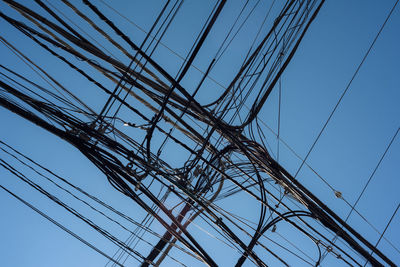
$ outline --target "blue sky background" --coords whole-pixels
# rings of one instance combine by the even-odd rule
[[[307,33],[295,56],[282,77],[282,92],[280,136],[300,157],[304,158],[336,103],[352,77],[395,1],[349,1],[327,1]],[[399,126],[400,108],[400,52],[399,48],[400,7],[398,5],[308,159],[307,163],[350,203],[354,203]],[[0,226],[1,240],[0,244],[1,266],[105,266],[106,259],[63,232],[0,190],[1,215]],[[117,207],[139,221],[144,214],[136,205],[111,187],[104,175],[72,146],[3,108],[0,108],[0,139],[77,185]],[[400,201],[399,186],[400,140],[397,136],[372,179],[356,208],[373,227],[382,232]],[[99,111],[106,100],[106,95],[58,61],[44,52],[3,20],[0,21],[1,35],[51,73],[66,87],[79,94],[94,110]],[[4,169],[0,169],[0,184],[10,189],[112,256],[117,248],[69,214],[7,173]],[[181,55],[186,55],[213,5],[213,1],[199,1],[187,0],[161,43]],[[228,85],[242,60],[256,32],[255,26],[262,20],[271,3],[264,0],[209,75],[224,86]],[[227,4],[194,64],[204,72],[224,37],[224,33],[241,7],[241,0]],[[149,29],[162,5],[162,1],[113,1],[112,6],[145,30]],[[341,199],[336,198],[333,191],[305,165],[296,177],[341,217],[346,217],[351,208]],[[200,219],[197,224],[189,227],[222,266],[232,266],[239,256],[235,251],[206,235],[199,227],[207,227]],[[276,155],[277,138],[265,125],[277,133],[278,90],[274,90],[260,114],[267,141]],[[400,265],[400,214],[396,214],[385,234],[385,239],[377,247],[396,263]],[[254,208],[246,195],[238,194],[230,199],[221,200],[218,205],[240,211],[240,215],[257,222],[258,208]],[[0,44],[1,64],[23,73],[35,82],[46,85],[4,46]],[[137,43],[143,40],[145,34],[115,14],[99,1],[92,1]],[[60,194],[64,200],[93,218],[123,240],[129,235],[126,231],[108,222],[64,194]],[[153,57],[168,71],[175,74],[182,60],[161,45]],[[303,248],[312,256],[316,255],[312,244],[287,225],[278,225],[277,232]],[[363,219],[354,212],[348,222],[374,245],[380,235]],[[293,175],[302,162],[280,142],[280,163]],[[201,103],[207,103],[221,93],[223,89],[208,79],[198,98]],[[165,155],[177,166],[186,160],[185,155],[178,153],[170,143]],[[192,90],[201,75],[193,67],[181,84]],[[347,266],[329,254],[321,266]],[[196,261],[192,261],[175,249],[171,255],[186,260],[190,266],[203,266]],[[4,3],[0,3],[0,11],[21,18]],[[293,266],[305,266],[303,262],[276,249],[291,260]],[[266,262],[273,266],[278,266],[275,260],[266,256]],[[282,3],[277,0],[271,15],[276,13]],[[27,1],[27,5],[44,14],[35,4]],[[166,258],[165,266],[174,266],[174,262]],[[104,84],[112,90],[113,84],[103,79]],[[136,266],[138,262],[129,259],[127,265]],[[159,225],[154,224],[156,231],[164,233]],[[272,238],[279,239],[276,233],[267,233]],[[2,152],[0,158],[11,160]],[[256,248],[256,252],[263,255],[263,249]],[[52,193],[50,184],[42,182]],[[41,179],[25,169],[35,179]],[[54,6],[63,7],[56,0]],[[146,236],[154,242],[158,238]],[[168,204],[172,205],[177,200],[172,199]],[[141,248],[146,248],[146,244],[140,243]],[[248,260],[246,266],[252,266]]]

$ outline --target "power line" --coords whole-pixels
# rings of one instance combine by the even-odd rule
[[[295,177],[296,177],[302,168],[311,153],[322,134],[339,106],[343,98],[346,94],[350,87],[352,83],[368,56],[373,47],[384,28],[385,26],[392,14],[399,1],[400,0],[396,0],[390,11],[386,17],[384,22],[375,36],[373,40],[358,66],[352,76],[345,89],[341,95],[333,109],[324,124],[322,128],[319,132],[316,138],[308,151],[301,164],[297,170],[294,176]]]
[[[26,201],[9,190],[2,185],[0,185],[0,188],[25,205],[55,225],[81,242],[101,255],[112,261],[119,266],[124,266],[117,262],[112,258],[89,242],[84,239],[64,226],[53,219]]]

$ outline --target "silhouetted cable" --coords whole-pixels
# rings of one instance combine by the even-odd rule
[[[295,177],[296,177],[302,168],[305,162],[308,158],[315,146],[325,129],[330,121],[330,120],[336,111],[343,98],[346,94],[350,87],[352,83],[368,56],[373,47],[385,26],[392,14],[399,1],[400,0],[396,0],[396,1],[390,11],[386,17],[384,22],[380,28],[378,32],[374,38],[368,49],[364,55],[361,61],[350,80],[347,85],[330,114],[327,119],[319,133],[307,153],[302,162],[300,166],[297,170],[294,176]]]
[[[379,244],[386,231],[390,225],[392,221],[400,207],[400,204],[398,204],[390,219],[385,227],[384,231],[383,231],[375,245],[375,249]],[[367,261],[364,265],[364,267],[367,265],[368,261],[367,259]],[[373,253],[374,252],[371,252],[371,256]],[[390,266],[397,266],[393,264],[393,265]]]
[[[29,203],[12,192],[3,186],[1,184],[0,187],[1,188],[6,192],[37,213],[58,227],[75,238],[81,242],[101,255],[112,261],[119,266],[123,266],[114,260],[104,252],[99,249],[92,244],[81,237],[67,228],[50,217]]]

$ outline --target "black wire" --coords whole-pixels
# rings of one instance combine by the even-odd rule
[[[112,261],[119,266],[123,266],[114,260],[104,252],[99,249],[92,244],[81,237],[61,224],[56,221],[49,216],[38,209],[17,195],[6,188],[4,186],[0,185],[0,189],[1,188],[6,192],[37,213],[58,227],[75,238],[81,242],[101,255]]]

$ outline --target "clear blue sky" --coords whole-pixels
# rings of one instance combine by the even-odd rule
[[[282,93],[280,137],[303,159],[345,89],[384,21],[395,1],[362,1],[328,0],[307,33],[295,56],[282,77]],[[400,124],[400,34],[400,6],[397,6],[308,159],[306,163],[351,204],[355,202]],[[65,233],[4,192],[0,191],[1,214],[0,225],[0,266],[105,266],[108,260]],[[5,109],[0,106],[0,140],[6,142],[63,177],[140,221],[144,214],[134,203],[112,188],[102,173],[74,147]],[[382,232],[400,201],[399,193],[400,137],[396,137],[356,207],[362,218],[354,212],[348,222],[374,245],[380,236],[371,226]],[[66,87],[77,94],[98,113],[106,99],[106,95],[18,32],[4,20],[0,20],[0,36],[6,39],[53,75]],[[39,208],[110,255],[118,249],[83,223],[0,168],[0,183]],[[215,2],[187,0],[161,42],[179,55],[186,55]],[[255,12],[209,75],[225,87],[237,71],[262,19],[272,1],[261,1]],[[234,1],[227,4],[194,64],[204,72],[244,2]],[[147,32],[164,1],[112,1],[112,6]],[[351,209],[343,200],[336,198],[333,191],[308,167],[304,166],[297,176],[300,181],[344,219]],[[189,228],[221,266],[231,266],[239,258],[237,252],[206,234],[202,229],[213,232],[200,220]],[[26,168],[24,173],[94,220],[124,241],[129,236],[128,232],[111,223],[64,194]],[[259,115],[271,153],[276,154],[277,138],[265,125],[277,133],[278,90],[274,90]],[[400,264],[400,214],[396,214],[378,247],[395,263]],[[250,205],[251,201],[246,195],[238,195],[215,203],[257,223],[259,210]],[[0,63],[23,74],[43,86],[48,86],[5,46],[0,43]],[[277,234],[284,236],[315,258],[316,254],[312,244],[284,223],[278,226],[277,233],[267,233],[268,237],[287,245]],[[138,44],[146,34],[114,13],[99,1],[92,1]],[[175,73],[182,60],[162,45],[153,56],[168,72]],[[295,174],[301,162],[284,144],[280,143],[280,162],[291,174]],[[198,97],[200,102],[207,103],[223,90],[209,79]],[[176,152],[170,143],[163,155],[177,166],[186,160],[185,156]],[[201,75],[192,67],[182,84],[191,91]],[[265,243],[286,257],[295,267],[308,265],[283,251],[264,239]],[[176,249],[170,254],[191,266],[203,266],[197,261],[193,261]],[[0,10],[12,17],[25,21],[20,15],[2,2]],[[330,255],[324,261],[322,266],[347,266]],[[50,2],[72,18],[72,12],[59,1]],[[82,28],[99,41],[101,37],[90,31],[88,26],[81,24]],[[264,256],[270,266],[278,266],[278,262],[269,256]],[[24,3],[41,14],[47,14],[33,3]],[[276,14],[283,1],[276,2],[271,14]],[[71,1],[84,11],[89,11],[79,1]],[[16,163],[0,150],[0,158]],[[114,85],[110,81],[101,80],[111,91]],[[137,261],[128,258],[127,266],[137,266]],[[164,233],[160,225],[154,223],[155,232]],[[176,266],[174,262],[167,258],[164,266]],[[137,248],[149,249],[148,245],[141,241]],[[145,237],[154,243],[158,239],[147,234]],[[258,247],[254,250],[262,256],[266,252]],[[171,208],[177,200],[172,199],[168,204]],[[251,0],[248,7],[254,6],[256,1]],[[252,266],[248,260],[246,266]],[[135,227],[126,223],[127,227]]]

